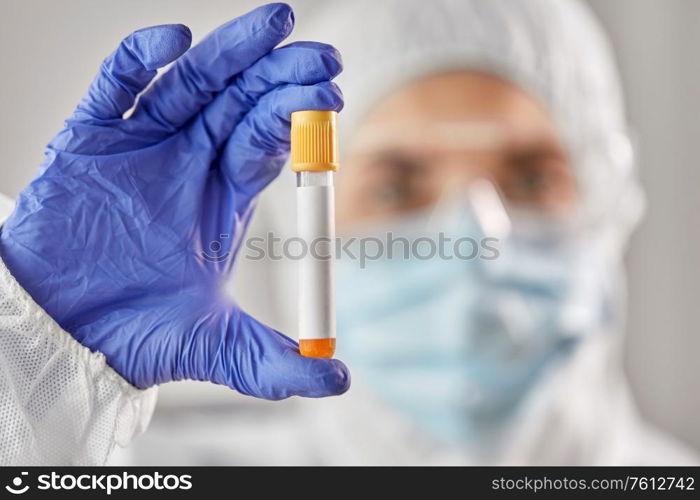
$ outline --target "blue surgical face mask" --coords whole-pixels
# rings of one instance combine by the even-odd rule
[[[362,270],[357,260],[341,259],[338,263],[337,294],[339,341],[339,356],[350,364],[355,378],[366,383],[381,399],[430,434],[449,443],[475,447],[492,446],[514,412],[551,363],[568,355],[581,337],[604,321],[605,312],[600,268],[588,244],[563,238],[556,230],[545,235],[515,226],[507,240],[482,244],[484,236],[474,218],[464,211],[443,228],[452,242],[465,236],[477,242],[478,254],[472,259],[415,256],[405,259],[400,247],[389,257],[365,262]],[[374,237],[384,241],[389,230],[395,240],[405,233],[411,242],[430,225],[430,215],[422,214],[388,225],[385,233],[375,227]],[[433,229],[429,237],[435,239],[438,232]],[[462,257],[475,253],[462,251]]]

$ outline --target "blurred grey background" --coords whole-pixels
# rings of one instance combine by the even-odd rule
[[[642,412],[653,421],[700,450],[700,388],[700,343],[694,313],[700,311],[700,265],[694,257],[700,256],[700,228],[695,222],[700,209],[700,169],[697,164],[696,146],[700,139],[700,58],[697,53],[700,43],[697,21],[700,17],[700,2],[689,0],[588,0],[608,31],[616,51],[626,91],[629,115],[637,141],[640,168],[649,203],[646,219],[634,237],[628,259],[629,279],[629,323],[626,354],[627,369]],[[102,59],[130,32],[144,26],[167,23],[187,23],[197,40],[221,23],[260,3],[247,0],[162,0],[109,2],[90,0],[14,0],[0,3],[0,108],[3,114],[0,123],[1,152],[0,191],[14,197],[31,178],[42,157],[43,146],[55,133],[89,84]],[[316,0],[294,1],[298,25],[304,22],[304,11],[314,10]]]

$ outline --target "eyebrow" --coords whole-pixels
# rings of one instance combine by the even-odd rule
[[[365,153],[374,152],[392,147],[411,146],[436,147],[440,149],[457,150],[467,147],[482,149],[501,149],[508,141],[508,134],[504,125],[494,120],[485,120],[467,120],[434,122],[428,123],[412,122],[388,125],[384,124],[371,124],[363,126],[352,142],[351,151],[355,153]]]

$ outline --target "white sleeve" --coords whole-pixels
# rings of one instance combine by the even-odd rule
[[[103,465],[116,444],[126,446],[133,437],[143,431],[149,423],[156,401],[156,388],[143,391],[132,386],[107,365],[104,356],[81,345],[66,332],[23,290],[0,259],[0,465]]]

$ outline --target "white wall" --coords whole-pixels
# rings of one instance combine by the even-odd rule
[[[699,41],[700,2],[689,0],[590,0],[610,31],[619,57],[629,98],[629,111],[640,141],[643,179],[651,204],[645,223],[635,237],[629,260],[631,297],[627,360],[629,372],[643,410],[654,420],[700,448],[700,391],[697,384],[700,379],[700,338],[696,330],[694,313],[700,310],[700,266],[695,257],[700,255],[700,229],[695,221],[700,209],[700,169],[697,163],[696,144],[700,143],[700,70]],[[222,22],[244,11],[256,2],[228,0],[189,1],[181,0],[122,0],[118,2],[87,0],[20,0],[0,3],[0,108],[3,114],[0,123],[0,189],[13,196],[28,182],[41,158],[42,148],[72,110],[103,59],[127,33],[146,25],[179,22],[189,25],[197,39]],[[312,2],[297,2],[297,22],[304,22],[300,9],[313,8]]]

